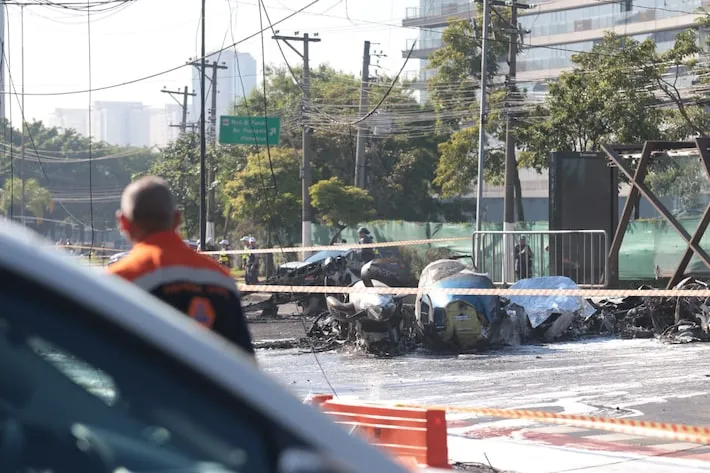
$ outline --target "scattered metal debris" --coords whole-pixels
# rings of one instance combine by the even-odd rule
[[[489,465],[479,463],[461,462],[456,462],[451,465],[451,469],[455,471],[463,471],[475,473],[511,473],[501,470],[497,469]]]
[[[626,339],[638,338],[651,338],[658,337],[665,343],[676,343],[705,342],[710,341],[710,307],[707,299],[692,297],[626,297],[628,298],[590,301],[593,306],[598,309],[596,314],[585,321],[587,333],[615,333]],[[689,277],[680,282],[673,289],[696,290],[708,289],[708,283]],[[641,289],[652,289],[647,286],[642,286]]]

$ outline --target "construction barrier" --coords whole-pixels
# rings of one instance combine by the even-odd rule
[[[445,410],[416,407],[389,407],[378,405],[337,401],[330,395],[318,395],[310,398],[308,402],[319,407],[325,413],[334,418],[335,422],[362,436],[372,444],[383,448],[406,464],[443,469],[449,469],[448,456],[448,445],[445,414]]]
[[[336,422],[355,427],[366,435],[371,442],[389,449],[393,453],[401,457],[414,457],[413,452],[422,452],[426,446],[426,456],[421,453],[416,458],[420,464],[441,468],[436,462],[446,461],[448,466],[448,449],[446,439],[445,413],[464,413],[482,417],[495,417],[507,419],[516,419],[571,426],[587,429],[666,439],[674,441],[710,445],[710,427],[620,418],[614,418],[524,410],[414,404],[406,403],[379,404],[333,401],[333,395],[316,395],[309,398],[310,403],[321,406],[322,411],[337,418]],[[384,435],[377,430],[384,428],[390,429],[390,433]],[[391,444],[392,439],[400,443],[395,446]],[[410,447],[419,444],[418,449]],[[400,445],[410,445],[402,449]],[[420,432],[426,430],[426,436]]]

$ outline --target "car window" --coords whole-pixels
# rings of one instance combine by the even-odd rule
[[[173,359],[106,322],[79,305],[20,279],[3,277],[14,281],[0,288],[0,445],[0,465],[13,465],[12,471],[114,471],[120,467],[133,472],[201,469],[253,473],[274,471],[277,454],[273,423]]]

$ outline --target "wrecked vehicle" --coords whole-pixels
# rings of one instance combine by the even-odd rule
[[[510,295],[506,310],[506,319],[500,328],[499,341],[514,345],[531,340],[537,340],[549,342],[566,338],[575,338],[580,335],[580,324],[594,315],[598,310],[581,296],[526,296]],[[510,289],[551,289],[555,290],[572,289],[579,289],[578,285],[570,278],[562,276],[553,276],[522,279],[513,284]]]
[[[359,280],[359,275],[362,264],[356,251],[345,249],[320,251],[301,262],[294,262],[282,264],[278,269],[276,275],[269,278],[262,284],[266,285],[309,286],[323,286],[346,287]],[[277,314],[279,305],[295,302],[306,316],[317,315],[326,309],[325,294],[297,294],[279,293],[270,295],[267,299],[254,303],[245,305],[243,311],[248,312],[262,311],[263,316],[272,316]]]
[[[696,297],[643,297],[633,296],[611,300],[604,299],[592,302],[599,311],[597,317],[609,321],[610,332],[619,334],[623,338],[659,338],[662,342],[671,343],[710,342],[710,304],[706,298]],[[684,290],[708,290],[709,284],[689,276],[676,285],[673,289]],[[643,285],[640,289],[654,289]]]
[[[425,347],[437,350],[465,350],[477,348],[488,343],[491,335],[490,330],[502,315],[500,298],[493,296],[459,295],[432,292],[417,297],[415,307],[416,326],[418,335]],[[421,274],[418,288],[427,287],[453,289],[461,288],[470,289],[478,288],[495,289],[495,285],[486,275],[478,274],[458,260],[447,259],[436,261],[425,267]]]
[[[362,293],[351,293],[346,301],[334,296],[326,296],[327,311],[315,319],[307,335],[312,339],[318,341],[320,351],[335,348],[350,342],[367,353],[383,356],[404,354],[416,346],[416,338],[413,308],[406,301],[407,296],[396,296],[384,294]],[[408,281],[408,275],[402,265],[390,260],[373,260],[362,267],[361,280],[354,283],[350,287],[404,287]]]

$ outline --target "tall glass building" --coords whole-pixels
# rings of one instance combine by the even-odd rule
[[[571,66],[571,56],[577,53],[589,51],[601,40],[607,31],[641,40],[652,38],[661,52],[671,48],[678,33],[694,25],[698,8],[710,5],[710,0],[627,0],[615,1],[593,0],[543,0],[539,3],[529,2],[534,8],[519,11],[519,25],[525,32],[524,45],[517,58],[517,79],[527,90],[544,90],[543,80],[558,76],[560,72]],[[403,26],[419,28],[418,42],[412,56],[421,60],[417,76],[419,88],[426,89],[426,81],[436,72],[427,69],[427,57],[441,45],[442,32],[451,18],[471,19],[476,14],[473,0],[419,0],[419,7],[407,8]],[[409,42],[403,56],[407,55],[413,43]]]

